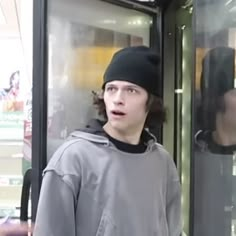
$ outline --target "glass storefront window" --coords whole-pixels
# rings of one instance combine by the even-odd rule
[[[48,157],[50,158],[54,151],[73,130],[84,127],[89,120],[96,117],[96,111],[93,106],[92,91],[99,91],[102,83],[102,76],[114,52],[123,47],[137,45],[149,45],[150,29],[152,25],[152,17],[146,14],[133,10],[124,8],[104,2],[95,0],[49,0],[48,25],[49,42],[48,59],[49,64],[48,75],[48,94],[49,98],[48,103]]]
[[[28,0],[2,0],[0,3],[0,66],[0,218],[8,216],[15,218],[19,218],[20,208],[21,191],[24,173],[31,166],[31,108],[30,103],[31,99],[32,71],[32,1]]]
[[[194,216],[193,233],[194,236],[236,236],[236,177],[235,172],[236,164],[235,160],[236,148],[236,80],[235,71],[236,27],[236,5],[235,1],[227,0],[205,1],[207,0],[196,0],[195,3],[196,30],[195,35],[196,68],[195,79],[195,108],[194,139],[195,143],[193,160],[193,182],[194,186],[193,190],[193,218]]]

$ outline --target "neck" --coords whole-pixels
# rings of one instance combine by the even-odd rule
[[[115,129],[107,122],[103,127],[103,128],[107,134],[111,136],[113,138],[125,143],[135,145],[139,144],[140,140],[140,135],[141,137],[142,130],[136,131],[137,132],[132,132],[122,131]]]
[[[216,143],[224,146],[228,146],[236,144],[236,129],[229,127],[229,125],[224,122],[217,120],[216,125],[216,129],[213,133],[213,139]]]

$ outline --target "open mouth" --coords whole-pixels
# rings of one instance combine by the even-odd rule
[[[126,114],[120,111],[112,111],[111,113],[116,116],[124,116]]]

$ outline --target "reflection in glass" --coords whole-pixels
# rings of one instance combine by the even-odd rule
[[[194,125],[195,145],[195,153],[193,157],[193,182],[194,186],[193,199],[194,208],[193,215],[193,228],[194,236],[236,236],[236,177],[235,173],[236,141],[236,97],[235,56],[236,40],[235,21],[236,17],[235,13],[236,5],[235,1],[221,0],[210,1],[206,0],[197,0],[195,6],[195,13],[196,21],[195,28],[196,62],[195,93],[195,121]]]
[[[234,87],[234,66],[235,50],[228,47],[217,47],[206,51],[202,63],[202,69],[200,79],[200,90],[195,92],[198,96],[199,102],[197,113],[197,124],[196,122],[197,131],[195,137],[194,175],[194,235],[211,236],[231,236],[234,228],[235,212],[235,177],[233,173],[233,163],[235,158],[236,144],[236,90]]]

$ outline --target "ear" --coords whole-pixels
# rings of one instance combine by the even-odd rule
[[[104,97],[104,90],[99,91],[99,95],[98,93],[99,99],[103,99]]]

